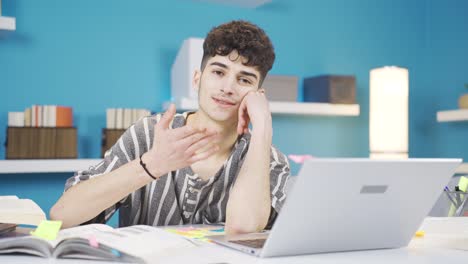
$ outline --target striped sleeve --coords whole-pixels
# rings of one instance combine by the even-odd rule
[[[271,198],[272,208],[269,219],[267,227],[271,228],[286,199],[286,194],[285,187],[290,176],[290,168],[289,163],[286,156],[273,146],[271,147],[270,162],[270,180]]]
[[[138,121],[124,132],[124,133],[112,147],[106,152],[102,161],[94,166],[92,166],[87,170],[77,172],[70,178],[66,182],[65,187],[65,191],[82,182],[108,173],[133,160],[149,149],[152,136],[150,136],[153,130],[152,128],[155,122],[151,117],[145,117]],[[122,199],[121,201],[105,210],[93,219],[85,223],[104,223],[110,219],[111,217],[128,196]]]

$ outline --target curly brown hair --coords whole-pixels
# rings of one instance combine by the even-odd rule
[[[201,70],[203,71],[209,58],[213,57],[217,55],[225,56],[229,54],[235,49],[240,55],[248,60],[243,64],[247,66],[254,66],[261,73],[259,87],[260,87],[267,73],[271,69],[275,59],[275,55],[273,46],[269,38],[264,31],[256,25],[246,21],[238,20],[225,23],[213,28],[207,35],[204,42],[203,47],[204,52],[201,65]]]

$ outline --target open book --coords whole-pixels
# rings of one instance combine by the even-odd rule
[[[46,220],[46,216],[43,210],[33,201],[29,199],[20,199],[16,196],[0,196],[0,223],[22,224],[31,225],[39,225],[40,221]]]
[[[125,262],[138,262],[143,263],[158,257],[169,255],[181,249],[191,248],[197,246],[191,240],[168,232],[156,227],[141,225],[113,229],[112,227],[102,224],[92,224],[90,225],[80,226],[62,230],[58,234],[57,239],[49,241],[33,236],[23,234],[16,232],[12,232],[5,235],[0,235],[0,254],[11,253],[24,253],[43,257],[84,259],[116,261]]]

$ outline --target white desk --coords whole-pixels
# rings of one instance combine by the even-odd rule
[[[468,260],[468,252],[464,251],[445,249],[415,248],[408,248],[385,250],[378,250],[338,253],[322,254],[288,257],[262,259],[245,255],[241,253],[233,252],[233,250],[210,246],[203,248],[199,248],[190,252],[186,252],[182,255],[155,259],[154,263],[169,263],[173,264],[186,263],[192,264],[203,263],[257,263],[274,264],[278,263],[299,264],[305,263],[336,264],[342,263],[371,264],[402,263],[414,264],[418,263],[425,264],[466,264]],[[46,259],[38,257],[22,256],[13,256],[0,256],[0,263],[17,264],[38,264],[65,263],[102,264],[108,262],[96,261],[53,259]]]
[[[272,264],[283,263],[292,264],[313,263],[336,264],[345,263],[368,264],[404,263],[413,264],[419,263],[423,264],[464,264],[468,263],[468,250],[449,249],[453,246],[440,241],[452,242],[455,240],[447,239],[441,239],[441,235],[446,237],[463,235],[464,245],[468,244],[468,217],[460,218],[445,218],[449,221],[425,222],[421,228],[427,234],[422,238],[414,238],[407,248],[379,250],[373,250],[349,252],[307,255],[288,257],[266,258],[262,259],[220,246],[208,243],[203,243],[198,247],[168,252],[166,256],[158,257],[148,263],[167,263],[176,264],[183,263],[196,264],[219,263],[240,264],[259,263]],[[56,259],[49,259],[20,255],[0,255],[0,263],[17,264],[30,263],[34,264],[57,263],[72,263],[95,264],[102,264],[107,262],[95,261]]]

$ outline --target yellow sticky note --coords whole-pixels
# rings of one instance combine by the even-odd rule
[[[30,234],[34,236],[48,240],[52,240],[56,239],[58,233],[63,222],[59,221],[50,221],[44,220],[46,221],[42,221],[36,229],[35,231],[31,231]]]
[[[425,234],[425,232],[423,231],[417,231],[415,234],[416,237],[423,237]]]

